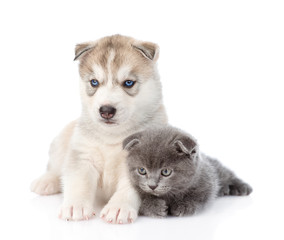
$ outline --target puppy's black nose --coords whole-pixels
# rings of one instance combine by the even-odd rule
[[[114,107],[107,105],[100,107],[99,111],[102,118],[107,119],[109,119],[113,118],[116,112],[116,109]]]
[[[150,189],[155,190],[157,187],[157,185],[148,185]]]

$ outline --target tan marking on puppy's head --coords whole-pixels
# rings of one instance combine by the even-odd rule
[[[159,48],[157,44],[149,42],[145,42],[136,40],[130,37],[123,36],[119,35],[113,35],[115,36],[105,37],[97,41],[92,42],[88,42],[76,45],[75,54],[75,60],[80,60],[80,73],[81,77],[91,72],[93,63],[98,64],[103,68],[107,69],[108,58],[112,49],[115,53],[115,57],[112,63],[112,70],[114,75],[122,65],[132,66],[133,72],[137,72],[142,73],[146,75],[152,74],[152,71],[149,72],[149,67],[154,65],[157,62],[159,54]]]

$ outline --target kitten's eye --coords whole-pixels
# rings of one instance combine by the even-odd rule
[[[90,82],[91,86],[94,87],[98,87],[99,85],[99,84],[98,80],[94,79],[93,78]]]
[[[123,86],[127,88],[132,88],[134,86],[135,82],[135,81],[130,80],[126,80],[125,82],[124,80]]]
[[[161,171],[161,175],[165,176],[166,177],[170,176],[172,172],[172,170],[168,169],[164,169]]]
[[[138,170],[139,174],[144,175],[146,175],[147,172],[146,171],[144,168],[138,168]]]

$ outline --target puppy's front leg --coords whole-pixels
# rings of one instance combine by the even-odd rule
[[[59,215],[60,218],[66,220],[87,220],[94,215],[94,199],[96,192],[99,173],[88,157],[81,154],[75,154],[73,153],[70,158],[64,172],[62,180],[63,184],[63,190],[64,198],[62,206]],[[77,158],[74,157],[77,156]]]
[[[124,177],[119,180],[117,189],[107,204],[102,210],[99,216],[104,220],[109,223],[116,223],[120,224],[131,223],[136,220],[141,202],[140,198],[138,194],[134,189],[129,181],[128,177]]]

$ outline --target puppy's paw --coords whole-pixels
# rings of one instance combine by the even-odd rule
[[[68,220],[73,220],[77,221],[82,220],[88,220],[94,216],[95,215],[93,206],[91,205],[93,204],[81,204],[83,203],[71,204],[63,203],[59,212],[59,216],[58,217],[63,220],[70,221]]]
[[[132,223],[136,220],[137,216],[137,210],[130,206],[126,205],[117,205],[112,203],[108,203],[102,210],[100,214],[100,217],[105,221],[109,223],[117,224],[121,224]]]
[[[48,173],[46,173],[39,178],[33,181],[30,188],[31,191],[36,193],[40,195],[49,195],[59,193],[61,190],[60,184],[60,180],[58,176]]]

